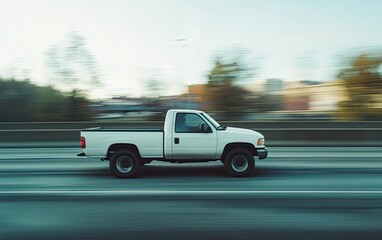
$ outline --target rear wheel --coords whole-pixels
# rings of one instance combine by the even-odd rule
[[[253,172],[254,168],[254,158],[252,154],[246,149],[242,148],[237,148],[229,151],[225,156],[223,160],[224,162],[225,169],[228,175],[235,177],[242,177],[247,176]]]
[[[110,169],[113,175],[119,178],[128,178],[135,177],[139,171],[141,163],[140,162],[140,158],[136,152],[129,150],[121,150],[119,151],[118,151],[111,157],[110,162]]]

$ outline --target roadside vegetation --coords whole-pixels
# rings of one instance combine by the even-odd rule
[[[28,121],[81,121],[88,120],[95,115],[95,113],[90,106],[90,101],[85,98],[80,92],[74,90],[67,94],[59,91],[50,86],[38,86],[33,84],[27,80],[3,79],[0,78],[0,107],[1,111],[0,116],[0,121],[4,122],[9,121],[25,122]]]

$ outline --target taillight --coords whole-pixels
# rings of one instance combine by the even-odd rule
[[[80,140],[80,144],[82,149],[86,148],[86,144],[85,137],[83,137],[81,136]]]

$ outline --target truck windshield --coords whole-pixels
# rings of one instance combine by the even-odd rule
[[[215,128],[219,130],[224,130],[225,128],[226,127],[222,126],[210,116],[207,114],[203,112],[204,113],[201,113]]]

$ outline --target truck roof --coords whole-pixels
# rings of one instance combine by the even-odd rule
[[[200,110],[186,109],[171,109],[167,111],[170,112],[186,112],[195,113],[199,113],[204,112]]]

